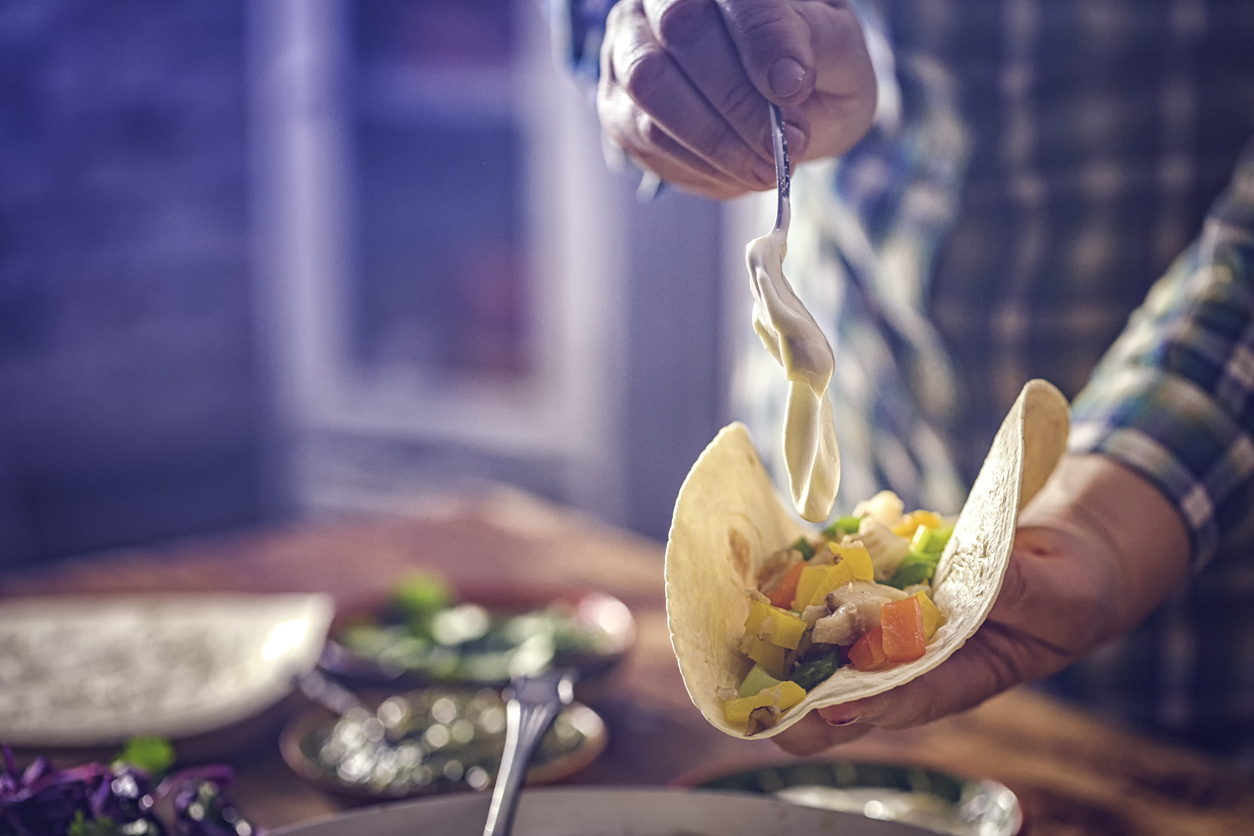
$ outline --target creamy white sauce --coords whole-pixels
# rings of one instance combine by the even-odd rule
[[[783,446],[791,496],[798,513],[805,519],[816,523],[825,520],[830,513],[839,484],[840,466],[832,410],[827,390],[834,368],[834,354],[824,334],[784,277],[782,263],[785,256],[789,216],[785,210],[778,228],[748,244],[746,254],[754,300],[753,326],[768,351],[783,367],[789,386],[783,434]]]

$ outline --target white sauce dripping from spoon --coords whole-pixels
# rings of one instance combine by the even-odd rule
[[[792,500],[800,516],[812,522],[823,522],[830,513],[839,484],[840,463],[831,405],[826,392],[834,370],[834,354],[826,337],[785,278],[782,267],[787,248],[786,238],[790,219],[788,163],[781,116],[776,106],[771,104],[772,134],[774,142],[780,204],[774,230],[748,243],[746,255],[754,300],[753,327],[770,354],[782,365],[789,384],[782,443]]]

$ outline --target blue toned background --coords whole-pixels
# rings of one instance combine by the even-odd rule
[[[663,536],[683,472],[726,417],[725,278],[740,243],[725,252],[722,209],[673,192],[639,204],[634,172],[609,173],[598,155],[591,103],[550,57],[543,8],[528,2],[221,2],[201,4],[128,0],[108,4],[41,0],[0,4],[0,562],[16,563],[349,509],[383,507],[482,483],[510,483],[654,536]],[[565,446],[540,430],[511,432],[509,424],[576,412],[599,429]],[[593,137],[574,138],[555,179],[542,122],[556,113]],[[582,320],[593,333],[557,340],[552,330],[577,331]],[[599,210],[579,217],[584,193],[594,194]]]

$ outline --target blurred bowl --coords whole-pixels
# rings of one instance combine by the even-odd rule
[[[787,834],[840,834],[844,836],[917,836],[921,831],[908,825],[787,804],[774,799],[725,793],[635,788],[568,788],[531,790],[521,795],[514,833],[518,836],[703,836],[783,836]],[[381,806],[269,831],[272,836],[411,836],[416,833],[431,833],[443,836],[481,836],[490,800],[485,794],[456,796]]]
[[[700,789],[768,795],[798,805],[839,811],[881,820],[901,822],[933,832],[963,836],[1015,836],[1023,826],[1022,808],[1015,794],[1001,783],[987,780],[980,781],[918,766],[850,761],[808,761],[717,775],[695,773],[680,777],[675,783]]]
[[[503,686],[514,676],[534,674],[549,666],[576,668],[582,684],[603,677],[621,661],[635,641],[635,621],[626,605],[612,596],[584,589],[487,585],[457,588],[457,605],[446,610],[450,619],[462,612],[470,622],[487,615],[493,641],[476,640],[445,646],[431,641],[425,645],[407,633],[405,618],[388,596],[379,596],[342,608],[333,622],[319,664],[324,671],[350,683],[409,688],[438,683],[463,683]],[[499,634],[509,632],[525,634],[529,623],[536,629],[529,635],[555,628],[560,632],[549,655],[544,654],[545,641],[535,642],[527,649],[511,639],[506,649]],[[364,650],[363,627],[367,638],[379,638],[379,647]]]
[[[82,748],[115,746],[137,735],[156,735],[174,739],[196,739],[261,718],[293,690],[293,678],[315,667],[334,608],[325,595],[150,594],[146,595],[68,596],[11,599],[0,603],[0,740],[20,748]]]
[[[320,788],[358,799],[392,799],[453,791],[480,790],[490,787],[498,769],[505,738],[505,704],[498,689],[493,687],[432,686],[404,694],[371,693],[362,697],[362,704],[339,716],[321,707],[295,717],[280,734],[280,749],[285,762],[300,776]],[[607,746],[606,726],[595,712],[578,702],[564,707],[533,756],[527,775],[528,786],[564,780],[593,762]]]

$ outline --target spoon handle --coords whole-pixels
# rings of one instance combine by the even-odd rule
[[[571,670],[552,670],[533,678],[523,678],[513,686],[508,694],[506,736],[502,758],[484,831],[484,836],[507,836],[512,830],[517,800],[525,778],[528,763],[537,745],[564,705],[572,701],[575,673]]]
[[[772,142],[777,180],[777,215],[775,225],[775,229],[787,229],[790,211],[790,177],[788,152],[782,112],[779,106],[773,103],[769,103]]]

